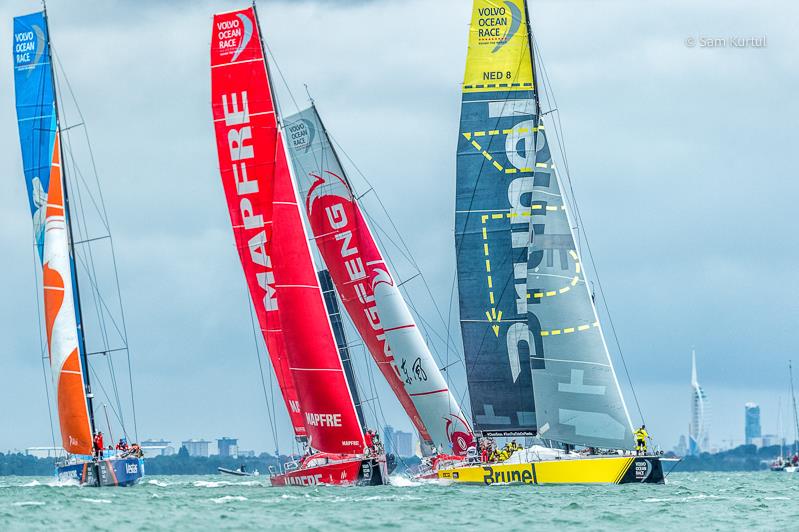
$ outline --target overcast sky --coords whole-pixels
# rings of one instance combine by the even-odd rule
[[[649,428],[661,444],[671,448],[689,423],[690,350],[697,350],[700,377],[712,404],[711,441],[743,439],[743,403],[762,403],[764,432],[776,432],[778,400],[789,430],[787,360],[797,354],[795,324],[799,311],[799,284],[794,273],[799,255],[793,211],[799,197],[795,162],[799,133],[797,6],[795,2],[651,1],[530,1],[533,25],[559,106],[575,189],[632,379]],[[255,355],[246,290],[234,245],[217,166],[210,107],[209,51],[212,13],[242,6],[245,2],[122,2],[49,0],[51,36],[88,124],[115,240],[133,362],[140,436],[178,440],[193,437],[239,436],[242,449],[273,450]],[[352,1],[260,2],[262,29],[297,102],[304,106],[307,83],[331,132],[374,184],[428,280],[440,308],[447,313],[454,266],[453,222],[455,152],[470,5],[469,0]],[[31,223],[22,174],[13,98],[11,50],[12,17],[39,9],[38,0],[11,0],[0,4],[0,43],[7,43],[0,57],[0,289],[0,329],[3,384],[0,388],[0,450],[50,444],[39,349]],[[768,37],[766,49],[686,47],[686,38]],[[396,426],[410,430],[395,399],[378,387],[385,417]],[[417,302],[424,318],[438,320],[428,298]],[[279,403],[282,449],[290,434]],[[284,87],[279,99],[287,112],[295,110]],[[634,423],[640,420],[625,383]],[[463,390],[463,372],[451,374]]]

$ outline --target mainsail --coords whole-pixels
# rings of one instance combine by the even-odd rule
[[[470,390],[475,421],[483,430],[535,430],[544,438],[566,443],[615,448],[632,448],[631,424],[603,337],[578,251],[541,119],[530,39],[528,14],[524,0],[474,0],[459,139],[456,214],[456,239],[462,328]]]
[[[285,129],[290,140],[289,151],[312,230],[317,244],[347,311],[375,361],[427,446],[462,454],[473,444],[473,433],[424,340],[367,224],[315,107],[311,107],[287,118]]]
[[[530,356],[541,339],[533,337],[528,329],[526,288],[530,198],[522,188],[526,176],[532,176],[534,153],[527,144],[534,126],[535,102],[528,33],[523,0],[474,0],[463,89],[460,131],[457,153],[456,207],[455,237],[461,326],[472,411],[476,428],[483,431],[510,432],[534,432],[536,427]]]
[[[214,15],[211,52],[212,100],[220,168],[238,249],[267,345],[297,434],[306,434],[310,445],[319,451],[357,454],[363,452],[364,440],[328,319],[303,225],[280,131],[254,8]]]
[[[42,264],[44,297],[45,325],[50,363],[56,390],[57,406],[63,446],[68,453],[87,455],[92,454],[92,429],[86,382],[85,354],[80,329],[80,317],[75,278],[75,266],[70,247],[71,241],[67,192],[63,179],[55,93],[47,26],[44,11],[14,18],[14,71],[17,115],[24,171],[34,227],[34,238]]]

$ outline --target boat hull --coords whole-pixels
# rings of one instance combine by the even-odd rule
[[[444,469],[437,472],[438,479],[455,483],[482,484],[486,485],[499,484],[591,484],[595,483],[614,484],[639,483],[664,483],[665,479],[662,462],[659,457],[637,456],[618,456],[545,461],[509,464],[485,464]]]
[[[91,461],[82,462],[57,467],[57,475],[60,480],[77,480],[81,485],[101,487],[123,486],[130,486],[138,482],[144,475],[144,460],[140,458],[124,458],[101,460],[97,462]]]
[[[272,486],[311,486],[320,485],[361,486],[382,485],[388,483],[388,474],[385,457],[365,458],[360,457],[349,460],[344,460],[313,467],[303,467],[299,469],[271,476]]]

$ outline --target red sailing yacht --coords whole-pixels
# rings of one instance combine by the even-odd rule
[[[272,485],[361,484],[370,485],[387,483],[388,475],[385,453],[367,443],[338,351],[302,221],[296,187],[289,170],[278,108],[275,104],[256,12],[254,7],[214,15],[211,54],[212,106],[220,170],[238,251],[263,336],[297,439],[307,447],[306,456],[272,477]]]

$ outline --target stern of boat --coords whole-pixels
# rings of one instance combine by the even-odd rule
[[[60,480],[76,480],[82,485],[101,487],[121,486],[120,487],[130,486],[138,482],[144,475],[144,459],[134,457],[127,457],[125,458],[115,458],[97,461],[82,461],[57,467],[57,475]]]

